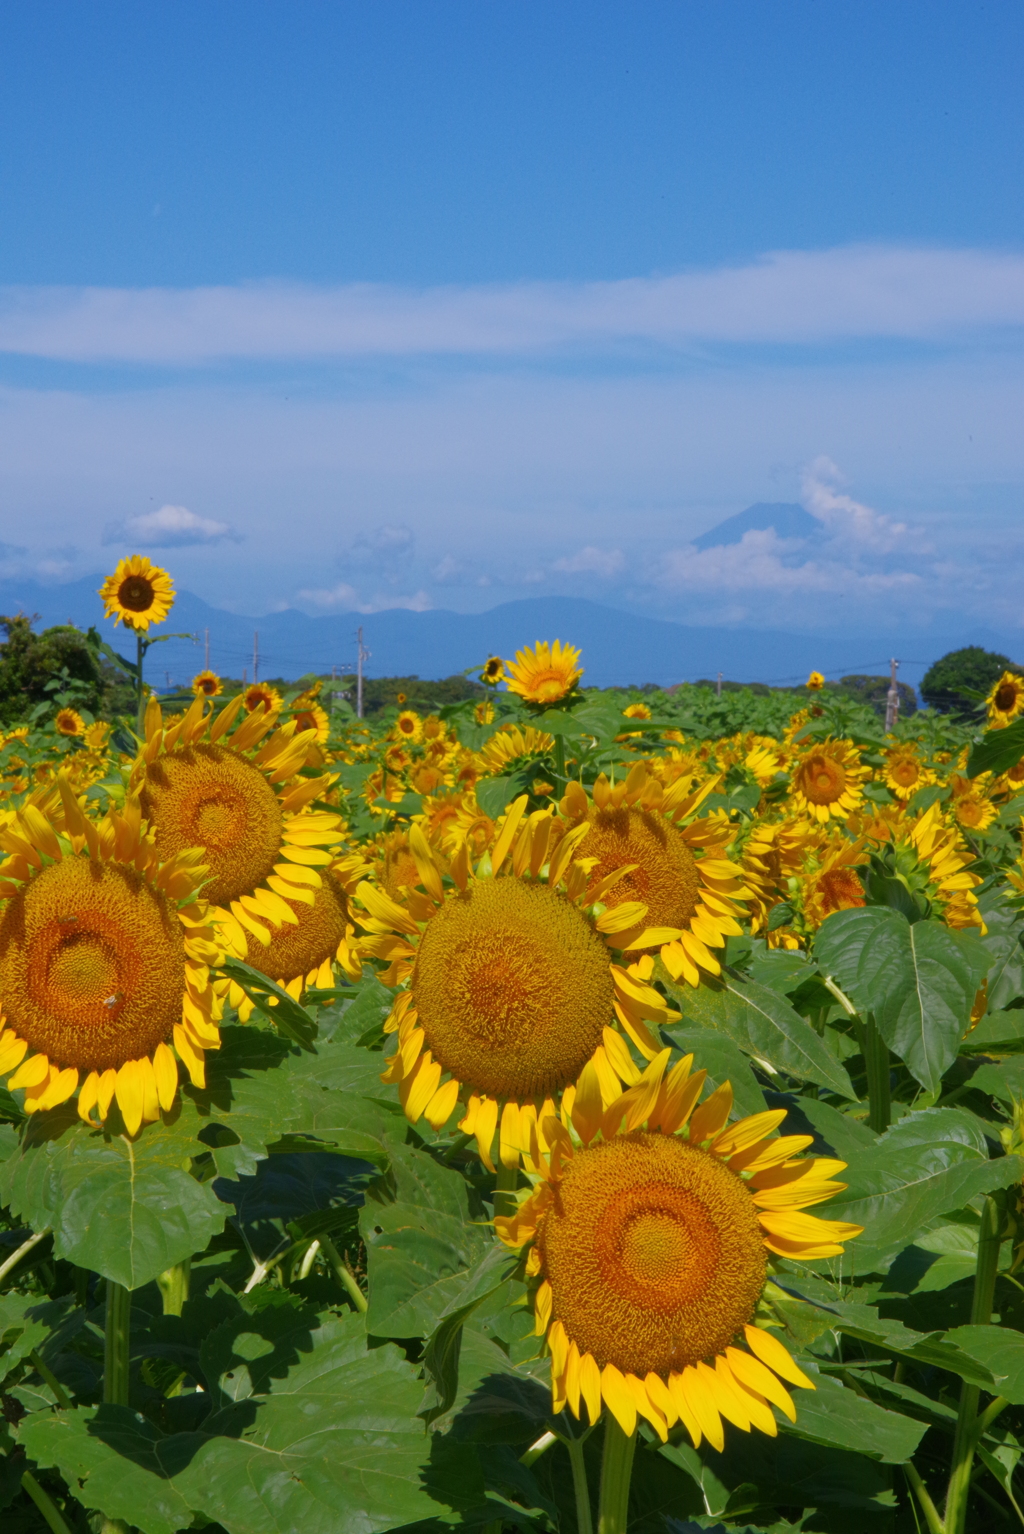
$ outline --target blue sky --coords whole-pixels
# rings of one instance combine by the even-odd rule
[[[54,4],[0,5],[0,573],[70,580],[141,547],[207,600],[238,610],[370,611],[391,605],[478,609],[512,597],[563,591],[687,620],[822,629],[855,610],[859,625],[1021,627],[1018,593],[1024,502],[1024,236],[1024,12],[1019,4],[662,3],[296,3]],[[728,555],[692,551],[690,538],[761,499],[800,500],[821,522],[821,535],[801,545],[757,533]]]

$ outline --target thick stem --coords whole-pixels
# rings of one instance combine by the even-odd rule
[[[560,733],[554,736],[554,763],[558,782],[557,789],[560,796],[563,791],[566,783],[564,738]]]
[[[601,1474],[598,1525],[598,1534],[626,1534],[630,1483],[636,1443],[636,1430],[628,1437],[609,1411],[605,1418],[605,1432]]]
[[[925,1519],[930,1534],[945,1534],[944,1524],[932,1499],[913,1463],[908,1461],[902,1467],[907,1480],[917,1498]]]
[[[978,1416],[979,1387],[963,1381],[945,1510],[944,1534],[964,1534],[968,1505],[972,1467],[982,1419]],[[996,1200],[989,1195],[983,1208],[970,1321],[971,1325],[987,1325],[991,1318],[1001,1238],[1002,1212]]]
[[[330,1238],[326,1234],[319,1237],[321,1249],[339,1282],[346,1291],[357,1311],[365,1314],[368,1309],[368,1300],[360,1288],[354,1275]]]
[[[157,1282],[162,1298],[164,1315],[181,1316],[184,1304],[189,1295],[191,1258],[187,1258],[159,1275]]]
[[[0,1281],[32,1250],[51,1233],[47,1230],[30,1237],[20,1246],[0,1265]]]
[[[498,1159],[494,1198],[494,1216],[510,1217],[515,1213],[517,1205],[515,1195],[518,1184],[518,1166],[507,1167]]]
[[[103,1398],[104,1403],[129,1405],[129,1381],[131,1294],[126,1288],[108,1279],[106,1287],[106,1302]]]
[[[31,1499],[54,1534],[71,1534],[71,1530],[52,1500],[30,1471],[25,1471],[22,1476],[21,1483],[23,1489]]]
[[[70,1409],[73,1403],[55,1376],[42,1359],[35,1349],[27,1355],[29,1361],[43,1380],[49,1387],[53,1393],[58,1407],[64,1409]]]
[[[143,735],[145,710],[145,700],[143,676],[143,668],[146,646],[141,632],[137,636],[137,727],[139,735]]]
[[[584,1453],[584,1438],[563,1438],[569,1454],[572,1470],[576,1509],[577,1528],[578,1534],[593,1534],[592,1514]]]
[[[888,1048],[878,1031],[873,1015],[869,1014],[864,1021],[863,1044],[869,1099],[869,1127],[879,1135],[889,1128],[891,1120],[890,1079],[890,1057]]]

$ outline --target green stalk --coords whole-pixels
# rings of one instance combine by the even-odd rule
[[[494,1216],[510,1217],[514,1214],[517,1206],[515,1195],[518,1184],[518,1166],[510,1168],[506,1166],[498,1159],[494,1198]]]
[[[187,1258],[159,1275],[157,1282],[162,1298],[164,1315],[181,1316],[184,1304],[189,1295],[191,1258]]]
[[[129,1405],[129,1382],[131,1294],[125,1287],[108,1279],[106,1283],[106,1302],[103,1397],[104,1403]]]
[[[878,1134],[885,1133],[891,1121],[890,1078],[890,1057],[888,1048],[878,1031],[873,1015],[868,1013],[863,1025],[863,1048],[867,1077],[869,1104],[868,1126]]]
[[[332,1269],[335,1276],[345,1290],[357,1311],[364,1314],[368,1311],[368,1301],[361,1289],[354,1275],[330,1238],[326,1234],[319,1236],[320,1248]]]
[[[902,1467],[907,1480],[914,1492],[921,1508],[930,1534],[945,1534],[944,1524],[932,1499],[919,1474],[911,1461],[907,1461]]]
[[[963,1381],[945,1509],[944,1534],[964,1534],[975,1450],[987,1414],[978,1417],[979,1387]],[[988,1325],[991,1319],[1001,1239],[1002,1211],[995,1198],[988,1196],[982,1214],[970,1321],[971,1325]]]
[[[564,792],[566,782],[564,737],[557,733],[554,737],[554,759],[556,774],[559,780],[557,785],[559,796]]]
[[[562,1440],[568,1450],[572,1471],[575,1496],[577,1527],[578,1534],[593,1534],[592,1514],[584,1453],[584,1438],[566,1437]],[[627,1498],[628,1496],[628,1477],[627,1479]]]
[[[24,1471],[21,1480],[22,1487],[31,1499],[54,1534],[71,1534],[70,1528],[48,1494],[30,1471]]]
[[[141,632],[137,632],[137,726],[140,737],[144,729],[145,701],[143,677],[143,666],[146,649],[145,641]]]
[[[630,1483],[637,1436],[636,1429],[627,1437],[613,1415],[609,1411],[606,1416],[599,1499],[598,1534],[626,1534]]]
[[[33,1350],[28,1354],[28,1359],[37,1372],[53,1393],[58,1407],[64,1409],[70,1409],[73,1403],[53,1373],[41,1358],[37,1351]]]

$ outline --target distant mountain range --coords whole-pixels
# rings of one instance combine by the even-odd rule
[[[915,657],[901,664],[900,679],[916,686],[930,661],[960,645],[975,643],[1013,656],[1017,640],[989,631],[893,637],[857,631],[814,635],[766,629],[688,626],[569,597],[540,597],[504,603],[482,614],[397,610],[310,617],[292,608],[257,618],[228,613],[183,590],[178,595],[167,627],[194,635],[195,639],[172,639],[150,650],[146,678],[157,687],[186,684],[203,665],[208,631],[211,667],[225,675],[253,677],[254,633],[258,632],[259,675],[293,680],[309,672],[354,671],[357,625],[371,654],[365,670],[369,676],[412,675],[434,680],[482,663],[491,653],[510,658],[517,649],[541,639],[561,639],[582,647],[586,686],[662,685],[715,677],[780,685],[801,684],[813,667],[830,676],[886,672],[893,647]],[[0,580],[0,613],[38,613],[43,627],[70,621],[82,628],[94,625],[127,656],[133,648],[132,638],[101,617],[97,575],[59,586],[18,579]],[[798,505],[761,503],[721,523],[695,542],[699,549],[738,542],[746,530],[774,527],[780,537],[808,536],[819,524]]]

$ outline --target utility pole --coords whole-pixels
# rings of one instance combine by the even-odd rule
[[[898,719],[899,709],[899,694],[896,673],[900,662],[894,658],[890,662],[890,686],[887,693],[885,728],[887,734],[892,732]]]
[[[205,628],[205,653],[204,666],[206,670],[209,670],[210,660],[209,627]]]
[[[253,676],[254,684],[258,682],[259,652],[258,639],[259,641],[258,629],[254,634],[253,663]]]
[[[363,715],[363,663],[371,657],[371,652],[363,646],[363,629],[361,625],[356,631],[357,643],[357,717],[361,719]]]
[[[717,674],[717,689],[716,687],[717,696],[721,698],[722,690],[722,682],[723,674],[720,670]]]

